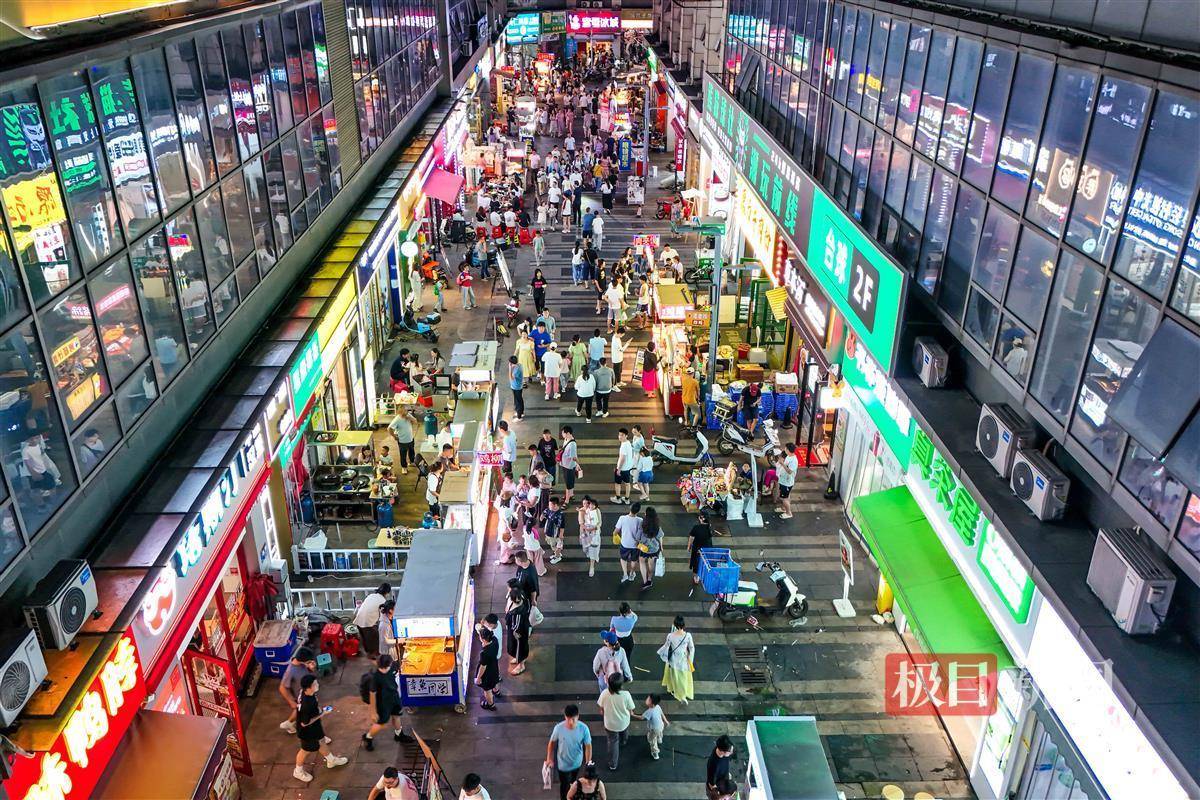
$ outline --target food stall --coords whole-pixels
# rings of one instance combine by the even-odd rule
[[[655,322],[653,330],[653,339],[658,360],[659,384],[662,394],[664,413],[672,417],[682,417],[684,412],[682,397],[682,375],[685,367],[688,347],[691,343],[690,330],[687,325],[689,312],[694,311],[694,296],[689,287],[683,284],[661,282],[655,285],[653,297]]]
[[[465,713],[467,692],[471,684],[469,673],[474,621],[474,587],[469,572],[471,541],[474,535],[470,530],[422,530],[413,535],[404,573],[396,598],[396,613],[393,620],[395,636],[403,648],[400,670],[401,704],[406,707],[453,705],[458,713]]]
[[[532,95],[519,95],[514,102],[514,110],[518,125],[518,134],[521,140],[532,142],[537,132],[538,116],[538,109],[536,97]]]
[[[835,800],[839,797],[817,727],[815,716],[757,716],[746,723],[748,800]]]
[[[375,523],[374,507],[371,496],[371,486],[374,475],[373,454],[370,454],[372,431],[339,430],[335,431],[311,431],[307,438],[311,456],[308,463],[314,464],[311,481],[312,493],[318,524],[335,523]]]

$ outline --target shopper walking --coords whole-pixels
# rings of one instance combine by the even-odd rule
[[[534,359],[539,375],[542,372],[543,358],[553,340],[553,336],[543,322],[538,322],[530,334],[534,348]]]
[[[602,250],[604,238],[604,227],[605,223],[603,217],[597,214],[592,221],[591,232],[593,243],[598,252]]]
[[[598,771],[595,764],[588,764],[583,769],[581,774],[572,784],[566,796],[568,800],[608,800],[603,782],[599,779]]]
[[[530,634],[532,630],[530,619],[531,606],[528,599],[520,589],[514,588],[509,591],[504,618],[506,635],[506,651],[510,659],[509,675],[519,675],[526,670],[525,662],[528,658],[530,647]]]
[[[483,626],[476,628],[481,644],[480,658],[476,676],[474,682],[481,687],[483,696],[479,706],[486,710],[494,710],[496,689],[500,679],[499,666],[499,657],[500,649],[499,642],[494,631],[490,627]]]
[[[601,632],[602,643],[594,656],[592,666],[593,674],[597,677],[600,689],[603,690],[607,687],[610,676],[617,675],[627,681],[633,680],[627,652],[621,647],[619,637],[610,630]]]
[[[402,474],[408,474],[408,468],[411,463],[415,466],[416,460],[414,427],[419,423],[407,407],[399,407],[395,417],[389,424],[388,427],[397,444]]]
[[[618,432],[619,449],[614,471],[614,495],[610,498],[614,503],[623,504],[629,504],[633,477],[632,472],[636,466],[636,460],[628,429],[620,428]]]
[[[476,299],[473,287],[473,279],[465,263],[460,267],[460,271],[456,279],[456,283],[460,289],[462,297],[462,306],[464,310],[469,310],[477,307]]]
[[[594,370],[598,367],[601,360],[604,356],[606,342],[598,328],[593,330],[593,335],[589,340],[587,344],[589,367]]]
[[[541,314],[545,307],[546,291],[548,282],[541,269],[536,268],[530,281],[531,292],[537,314]]]
[[[641,507],[640,503],[634,502],[625,514],[617,518],[614,529],[615,538],[619,538],[619,559],[621,570],[621,583],[634,580],[638,558],[638,552],[637,547],[642,521],[639,515]]]
[[[382,775],[369,792],[367,800],[419,800],[420,795],[417,787],[411,778],[399,772],[397,768],[389,766],[384,769]]]
[[[693,575],[693,584],[700,584],[699,573],[700,552],[702,549],[712,547],[713,541],[713,531],[706,511],[700,511],[697,524],[693,526],[689,534],[687,549],[689,553],[689,568]]]
[[[560,800],[567,800],[568,792],[571,788],[584,764],[592,762],[592,739],[588,726],[579,719],[580,711],[576,704],[568,704],[564,709],[564,719],[555,725],[548,741],[545,764],[556,770],[559,783],[559,792]]]
[[[662,684],[676,699],[686,705],[694,696],[693,677],[695,646],[692,636],[686,629],[685,619],[681,616],[675,616],[673,623],[673,629],[667,636],[664,643],[657,652],[664,665]]]
[[[545,400],[561,398],[561,388],[560,379],[562,368],[563,357],[558,351],[558,346],[556,342],[550,342],[547,350],[542,356],[542,370],[545,380]]]
[[[657,761],[660,757],[660,748],[665,731],[665,727],[670,724],[661,706],[661,696],[656,693],[650,693],[644,700],[645,708],[642,713],[633,715],[645,721],[647,726],[647,737],[651,758]]]
[[[318,752],[324,757],[327,768],[333,768],[345,765],[348,761],[347,757],[334,755],[328,747],[321,720],[333,711],[332,705],[321,708],[317,695],[319,684],[316,675],[305,675],[301,682],[301,692],[297,705],[297,734],[300,744],[300,748],[296,755],[293,776],[304,783],[312,782],[314,776],[305,769],[306,762],[310,753]]]
[[[568,508],[571,502],[577,478],[581,478],[583,474],[582,467],[578,460],[578,446],[570,426],[562,426],[560,433],[563,443],[557,457],[563,480],[564,491],[563,508]]]
[[[369,694],[370,703],[375,713],[375,718],[368,729],[362,736],[365,749],[371,752],[374,748],[373,737],[389,725],[393,728],[393,736],[396,741],[412,741],[412,737],[403,733],[401,718],[402,708],[398,682],[398,673],[393,656],[385,653],[380,655],[376,661],[376,670],[372,673]]]
[[[780,506],[779,515],[781,519],[785,520],[793,518],[791,495],[796,479],[799,465],[798,458],[799,446],[794,444],[785,445],[786,455],[776,461]]]
[[[279,687],[279,691],[290,713],[287,719],[279,724],[279,728],[292,735],[297,733],[295,721],[297,716],[297,704],[302,690],[301,681],[305,676],[315,674],[317,669],[316,656],[310,648],[302,646],[296,650],[284,671]]]
[[[622,326],[618,326],[611,336],[610,347],[611,364],[614,372],[614,384],[613,391],[620,392],[622,388],[622,370],[624,361],[625,347],[623,339],[626,329]]]
[[[638,619],[638,615],[634,613],[627,602],[621,602],[617,614],[610,618],[610,629],[617,637],[623,650],[628,658],[632,658],[634,644],[633,631]]]
[[[572,342],[568,349],[567,358],[569,362],[569,375],[572,382],[576,380],[582,372],[587,363],[587,351],[586,346],[580,339],[579,334],[574,334],[572,338]]]
[[[603,711],[603,718],[607,741],[608,759],[608,769],[613,772],[618,768],[620,749],[627,743],[631,714],[637,708],[630,693],[623,688],[624,681],[619,674],[609,674],[607,681],[607,688],[600,693],[597,703]]]
[[[534,261],[535,265],[539,267],[542,265],[545,252],[545,241],[541,229],[535,231],[532,242]],[[543,215],[539,212],[539,218]],[[540,222],[545,223],[544,218]]]
[[[713,750],[706,761],[706,791],[709,798],[716,800],[721,796],[721,784],[730,779],[731,765],[734,749],[732,739],[726,735],[722,735],[717,738]]]
[[[655,397],[658,387],[658,376],[657,371],[658,357],[655,351],[655,342],[649,341],[644,352],[641,380],[642,387],[648,399]]]
[[[595,400],[597,416],[604,417],[609,417],[609,405],[610,395],[613,390],[614,382],[614,374],[612,368],[608,366],[607,358],[601,357],[597,367],[592,371],[592,375],[595,380]]]
[[[463,780],[460,791],[459,800],[491,800],[490,795],[482,783],[481,777],[475,773],[467,773]]]
[[[637,548],[639,567],[642,579],[642,591],[652,587],[656,562],[659,557],[661,549],[661,529],[659,519],[654,506],[646,507],[637,539]]]
[[[380,614],[377,626],[377,634],[380,654],[391,655],[394,659],[398,654],[398,641],[395,633],[394,620],[394,600],[388,599],[380,608]]]
[[[517,420],[523,419],[525,411],[523,392],[525,380],[525,373],[518,357],[514,355],[509,357],[508,371],[510,387],[513,396],[514,414]]]
[[[594,577],[595,569],[599,559],[601,541],[600,536],[602,515],[591,496],[584,495],[581,506],[578,512],[578,517],[580,544],[589,563],[588,577]]]
[[[587,423],[592,423],[593,403],[596,392],[596,381],[586,365],[575,382],[575,390],[577,398],[576,416],[583,415]]]
[[[389,583],[384,582],[374,591],[367,595],[356,611],[352,622],[358,629],[363,648],[367,655],[373,657],[379,653],[379,640],[378,627],[381,606],[391,598],[392,589]]]

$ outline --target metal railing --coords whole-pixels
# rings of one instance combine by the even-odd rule
[[[374,584],[369,586],[313,588],[309,587],[293,587],[291,591],[292,609],[308,608],[313,606],[333,612],[344,612],[352,615],[364,599],[377,588]]]
[[[295,575],[314,572],[334,573],[363,572],[402,573],[408,552],[407,548],[354,549],[333,549],[309,550],[296,546],[292,546],[292,564]]]

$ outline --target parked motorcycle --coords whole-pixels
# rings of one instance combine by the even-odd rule
[[[656,466],[666,463],[676,463],[691,466],[711,466],[713,459],[709,449],[709,444],[706,436],[698,430],[693,430],[696,443],[696,452],[690,456],[683,456],[678,449],[678,437],[664,437],[652,434],[652,447],[651,456]]]
[[[758,594],[759,588],[756,582],[739,580],[737,592],[717,595],[709,608],[710,614],[726,622],[744,620],[757,627],[758,621],[755,615],[770,616],[785,615],[792,619],[799,619],[807,616],[808,606],[807,598],[799,590],[797,585],[777,561],[764,561],[756,564],[757,572],[770,572],[770,578],[777,590],[774,605],[760,604]]]

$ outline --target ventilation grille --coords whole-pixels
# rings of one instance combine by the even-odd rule
[[[85,612],[87,600],[84,591],[75,585],[66,593],[60,606],[60,625],[64,633],[69,636],[74,634],[81,628],[86,616]]]
[[[360,139],[357,104],[351,68],[351,60],[345,4],[344,0],[322,0],[322,9],[324,17],[335,115],[338,129],[343,186],[361,167]]]
[[[29,666],[25,661],[17,660],[9,664],[0,680],[0,704],[7,712],[14,713],[20,711],[24,706],[31,690],[32,672]]]
[[[1011,485],[1017,497],[1024,501],[1030,500],[1033,494],[1035,477],[1032,469],[1029,464],[1024,461],[1019,461],[1014,465],[1011,480]]]
[[[978,424],[979,442],[979,449],[986,458],[994,458],[998,452],[1000,431],[997,421],[991,414],[981,417]]]

